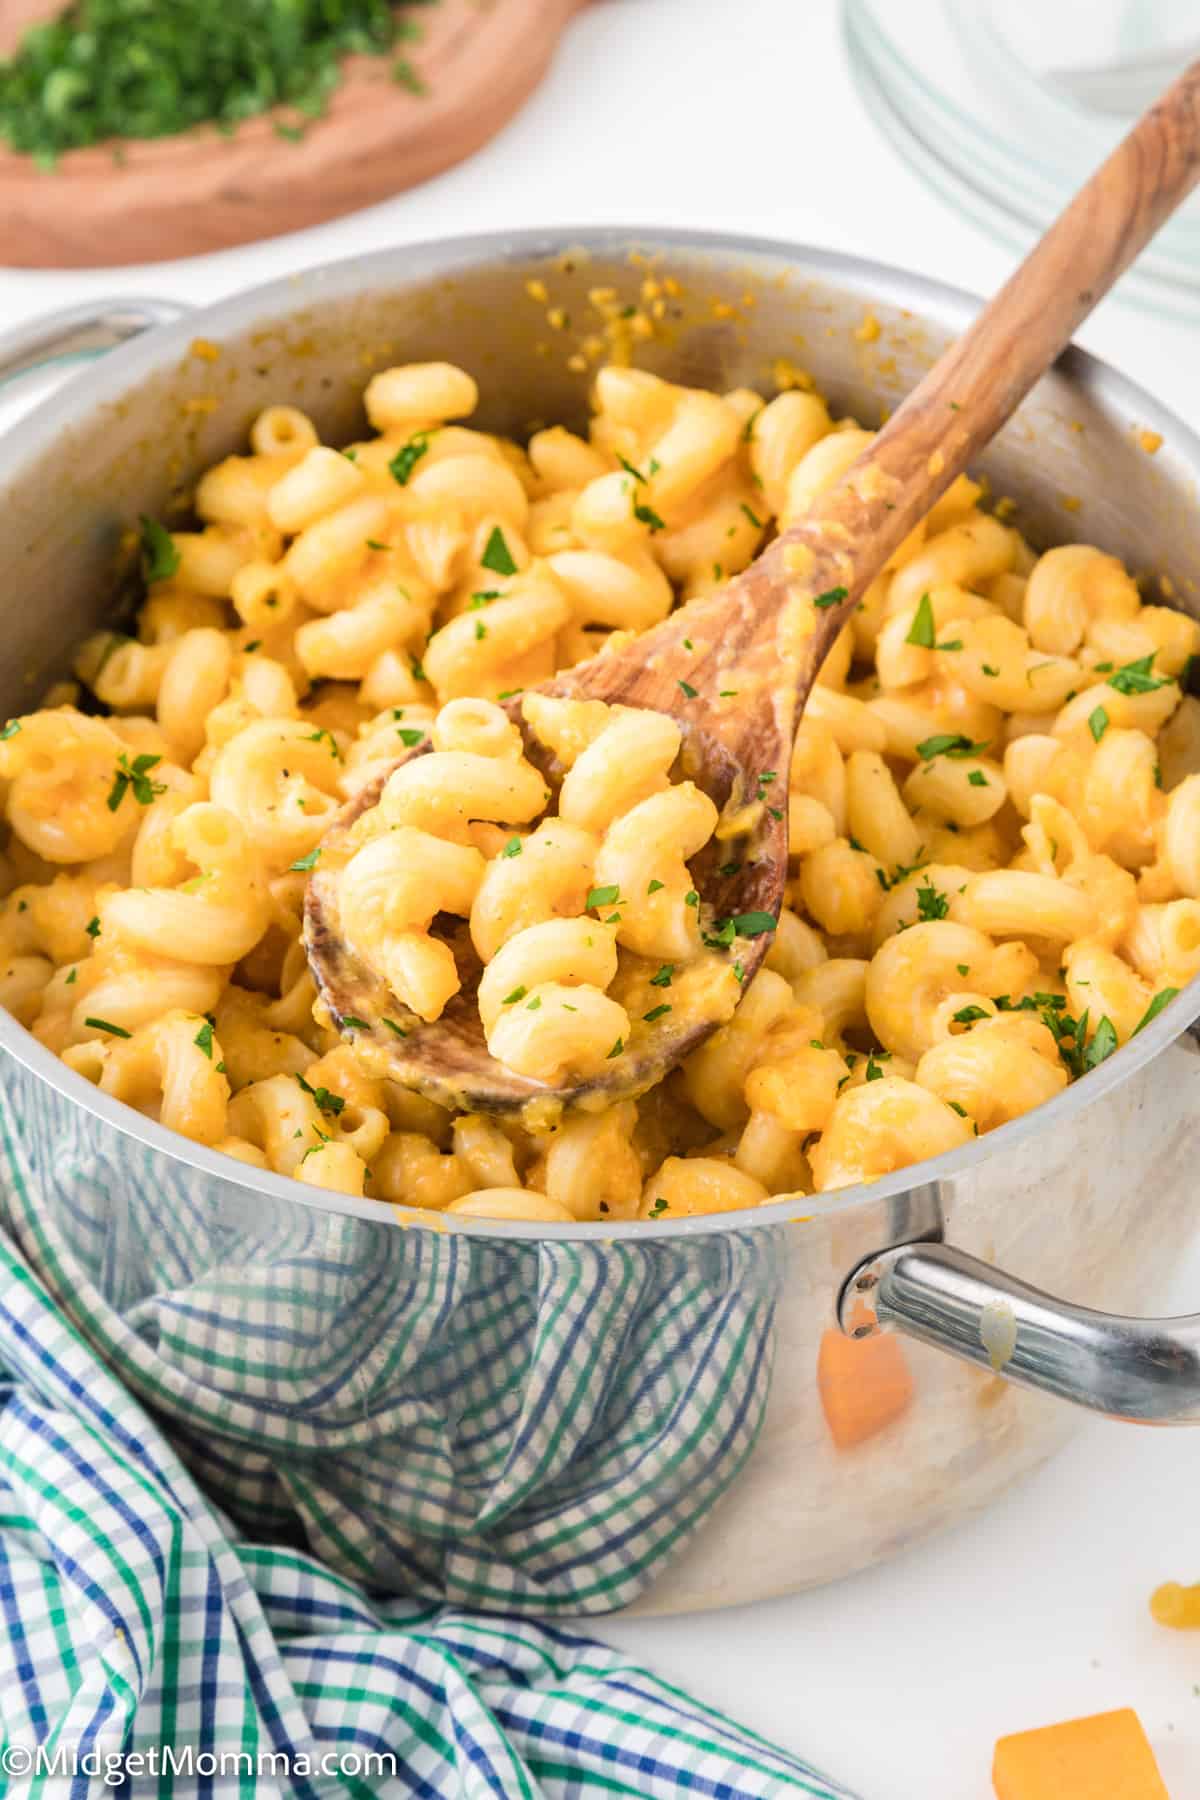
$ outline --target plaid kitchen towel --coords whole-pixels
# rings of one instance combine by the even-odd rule
[[[0,1793],[86,1797],[119,1791],[135,1800],[179,1795],[325,1797],[418,1796],[441,1800],[701,1796],[716,1800],[792,1795],[848,1800],[846,1790],[602,1646],[552,1626],[373,1596],[302,1551],[237,1539],[146,1414],[88,1349],[7,1238],[0,1240]]]
[[[566,1619],[628,1607],[683,1550],[753,1453],[770,1387],[782,1250],[768,1230],[610,1243],[544,1243],[399,1227],[388,1208],[366,1219],[278,1198],[199,1171],[113,1130],[10,1060],[0,1084],[0,1225],[90,1347],[150,1412],[191,1474],[244,1536],[303,1546],[339,1574],[377,1590],[462,1609]]]

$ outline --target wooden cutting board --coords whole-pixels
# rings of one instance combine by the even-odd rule
[[[52,171],[41,170],[28,158],[0,149],[0,262],[11,267],[83,267],[148,262],[198,254],[299,229],[383,200],[465,158],[491,138],[521,106],[544,75],[562,30],[584,0],[441,0],[413,14],[424,30],[421,41],[400,46],[423,90],[415,93],[392,77],[393,56],[349,58],[325,118],[307,124],[300,142],[279,135],[273,114],[248,120],[228,139],[207,126],[168,139],[132,140],[66,153]],[[26,23],[62,8],[52,0],[8,0],[0,9],[0,55],[9,50]]]

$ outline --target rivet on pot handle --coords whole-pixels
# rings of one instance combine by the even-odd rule
[[[1138,1319],[1098,1312],[1061,1301],[955,1248],[935,1241],[894,1246],[861,1264],[847,1280],[838,1301],[839,1324],[852,1336],[869,1336],[887,1326],[1027,1386],[1121,1420],[1157,1424],[1200,1424],[1200,1315],[1163,1319]]]
[[[192,309],[184,302],[153,298],[91,300],[35,318],[0,336],[0,387],[24,375],[53,364],[101,354],[158,325],[172,322]]]

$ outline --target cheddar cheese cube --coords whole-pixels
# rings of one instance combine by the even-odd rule
[[[997,1742],[993,1766],[993,1781],[997,1800],[1171,1800],[1136,1712],[1128,1708],[1006,1736]]]

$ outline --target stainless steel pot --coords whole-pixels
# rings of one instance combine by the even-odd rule
[[[1200,1189],[1191,1176],[1199,979],[1131,1045],[1049,1105],[965,1148],[867,1187],[669,1225],[538,1227],[435,1218],[325,1193],[227,1161],[95,1092],[5,1016],[0,1029],[29,1188],[7,1204],[8,1224],[71,1315],[174,1427],[179,1443],[231,1509],[257,1524],[295,1514],[322,1553],[384,1585],[545,1612],[713,1607],[790,1590],[856,1570],[977,1509],[1062,1443],[1075,1415],[1050,1395],[1133,1420],[1200,1422],[1200,1318],[1149,1322],[1115,1315],[1146,1309],[1196,1220]],[[589,377],[576,351],[653,278],[677,281],[659,337],[638,347],[644,365],[691,383],[767,385],[781,355],[809,369],[836,409],[874,423],[975,311],[967,295],[873,263],[763,240],[613,229],[482,236],[376,254],[277,282],[135,338],[22,422],[0,452],[0,557],[6,592],[0,707],[26,707],[110,604],[105,578],[121,530],[240,443],[256,410],[282,398],[306,408],[335,443],[356,431],[367,373],[392,361],[447,356],[478,376],[486,426],[521,435],[537,422],[582,419]],[[1085,354],[1068,352],[986,456],[984,470],[1036,542],[1086,539],[1170,580],[1185,606],[1200,613],[1199,440],[1148,396]],[[836,1447],[822,1404],[817,1362],[840,1323],[853,1335],[901,1331],[912,1397],[853,1446]],[[135,304],[79,313],[0,343],[0,376],[154,323]],[[570,322],[556,331],[525,285],[539,279]],[[197,1351],[196,1319],[236,1347],[232,1355]],[[869,1398],[878,1365],[868,1346],[855,1379]],[[1133,427],[1164,434],[1158,456],[1139,449]],[[856,330],[870,308],[882,335]]]

